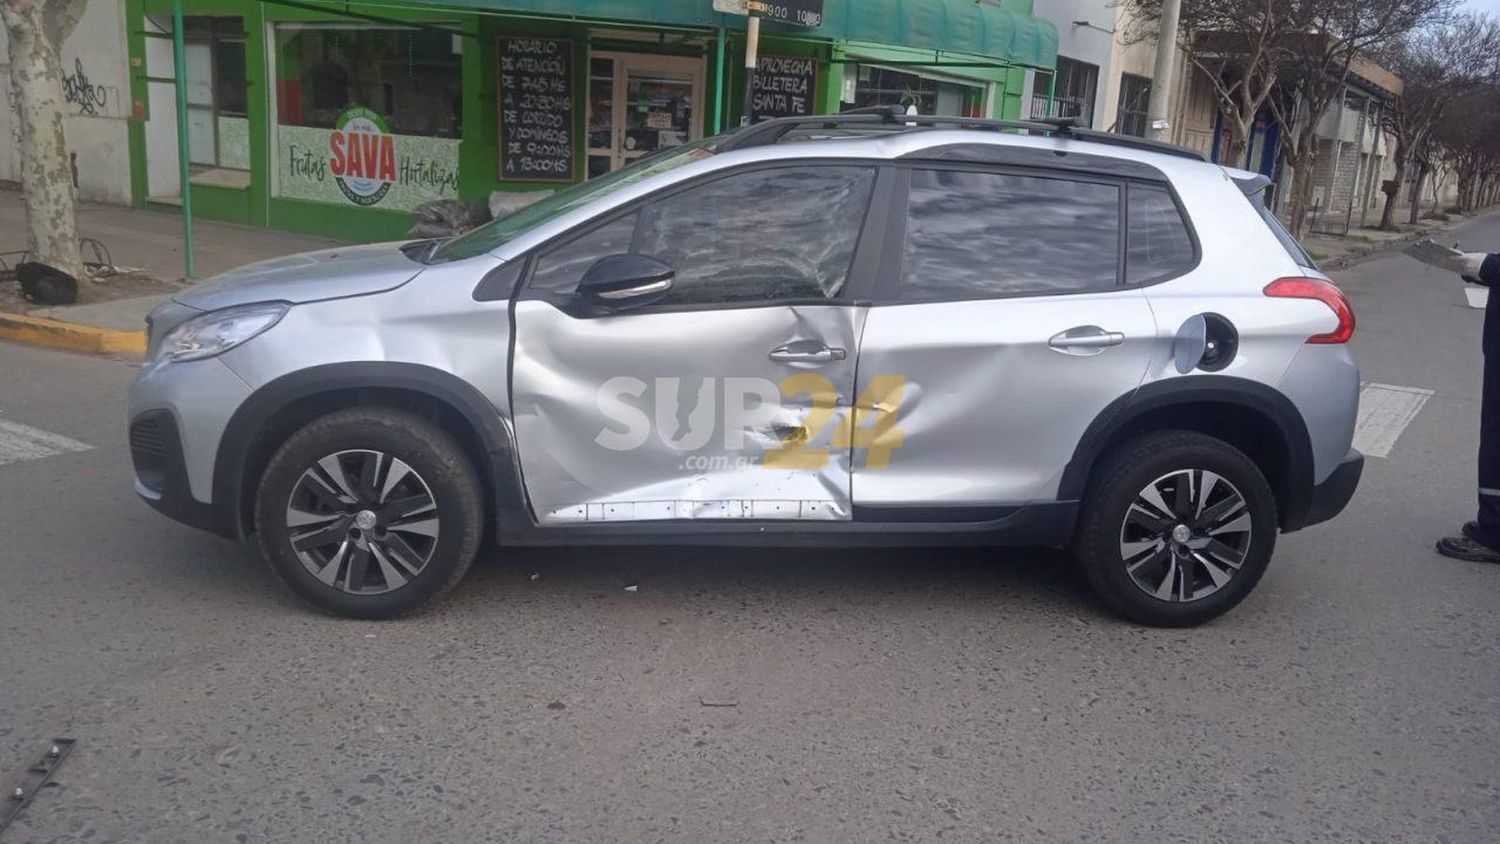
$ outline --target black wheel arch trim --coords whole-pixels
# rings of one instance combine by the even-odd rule
[[[494,491],[494,510],[525,505],[511,434],[499,411],[475,387],[451,373],[421,364],[376,361],[325,364],[289,373],[260,386],[235,410],[221,437],[215,459],[212,500],[220,521],[236,539],[250,534],[253,524],[246,522],[245,477],[256,441],[274,416],[296,402],[322,394],[354,390],[395,390],[418,394],[447,406],[466,421],[486,453],[485,465],[477,467]]]
[[[1241,407],[1267,420],[1279,434],[1287,459],[1285,489],[1276,489],[1283,533],[1294,531],[1306,525],[1314,486],[1314,460],[1311,442],[1304,419],[1296,407],[1285,395],[1261,383],[1237,377],[1216,375],[1189,375],[1150,383],[1117,398],[1100,412],[1085,431],[1062,475],[1057,496],[1061,500],[1082,499],[1092,470],[1113,437],[1144,414],[1176,405],[1203,403],[1227,404]]]

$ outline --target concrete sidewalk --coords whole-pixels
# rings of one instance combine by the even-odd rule
[[[1339,269],[1371,254],[1402,247],[1423,237],[1438,239],[1446,232],[1460,225],[1472,217],[1451,213],[1446,220],[1425,219],[1416,224],[1400,223],[1398,231],[1389,231],[1372,228],[1353,228],[1348,235],[1314,234],[1302,239],[1303,246],[1319,265],[1325,269]],[[1493,209],[1477,211],[1475,216],[1490,213]]]
[[[117,266],[138,268],[156,278],[170,281],[184,278],[182,219],[176,215],[112,205],[80,203],[78,207],[79,236],[95,238],[106,246]],[[203,279],[241,265],[278,256],[340,245],[337,240],[253,227],[195,219],[193,225],[195,248],[195,277]],[[20,190],[0,187],[0,252],[27,248],[24,204]]]
[[[115,266],[133,268],[162,281],[182,283],[184,274],[182,218],[177,215],[111,205],[80,203],[78,207],[79,236],[97,239],[106,247]],[[196,278],[201,280],[242,265],[284,255],[342,245],[339,240],[198,219],[193,220]],[[70,348],[96,350],[97,339],[89,335],[101,332],[139,332],[148,312],[172,293],[165,288],[161,294],[33,310],[25,318],[58,323],[40,326],[45,331],[38,336],[35,324],[28,327],[27,337],[57,338],[77,333],[77,341],[66,344]],[[27,249],[25,209],[21,192],[12,186],[0,187],[0,253]]]

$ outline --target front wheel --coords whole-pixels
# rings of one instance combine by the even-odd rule
[[[378,619],[403,615],[447,591],[461,579],[476,554],[482,531],[483,510],[478,479],[465,453],[449,434],[419,416],[393,408],[365,407],[334,412],[311,423],[291,436],[272,458],[262,478],[256,502],[256,521],[261,549],[273,572],[300,597],[321,610],[350,617]]]
[[[1216,438],[1193,432],[1175,431],[1148,434],[1123,444],[1106,457],[1087,493],[1074,550],[1092,590],[1114,611],[1132,621],[1152,626],[1175,627],[1197,625],[1228,611],[1246,597],[1264,573],[1273,552],[1278,526],[1274,495],[1259,468],[1239,450]]]

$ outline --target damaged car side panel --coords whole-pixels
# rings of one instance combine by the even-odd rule
[[[517,301],[512,397],[523,480],[538,524],[581,522],[710,519],[844,520],[850,519],[850,448],[838,430],[850,413],[863,309],[841,304],[788,305],[577,318],[544,301]],[[777,361],[777,350],[813,347],[830,350],[827,362]]]

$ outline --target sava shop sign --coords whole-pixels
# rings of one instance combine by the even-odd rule
[[[278,126],[278,197],[407,211],[428,200],[457,198],[459,179],[458,156],[460,143],[454,139],[404,136],[391,133],[381,115],[367,108],[353,107],[340,114],[333,130],[293,126]]]

